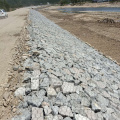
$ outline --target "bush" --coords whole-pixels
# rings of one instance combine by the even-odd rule
[[[66,0],[60,0],[60,5],[62,6],[69,3],[68,2],[67,0]]]

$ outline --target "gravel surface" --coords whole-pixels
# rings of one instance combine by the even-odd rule
[[[23,96],[24,100],[19,104],[19,110],[22,114],[13,118],[13,120],[75,120],[119,120],[120,116],[120,66],[115,63],[101,54],[97,51],[88,45],[78,39],[49,20],[43,16],[38,12],[34,10],[30,10],[29,18],[28,18],[31,23],[28,27],[28,30],[30,34],[30,40],[26,43],[30,46],[29,55],[24,62],[24,66],[25,70],[23,82],[24,82],[24,85],[16,90],[15,93],[16,96]]]

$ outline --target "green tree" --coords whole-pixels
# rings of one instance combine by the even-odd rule
[[[7,0],[0,0],[0,9],[6,9],[4,10],[9,11],[10,6],[9,5],[6,1]]]
[[[42,3],[43,4],[47,4],[47,2],[52,3],[50,4],[55,3],[59,3],[59,0],[6,0],[10,5],[12,7],[17,7],[24,6],[22,7],[26,6],[35,5],[40,5]]]
[[[60,5],[62,6],[69,3],[68,2],[67,0],[66,0],[60,0]]]

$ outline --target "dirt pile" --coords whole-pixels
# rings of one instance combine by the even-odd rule
[[[112,24],[116,22],[112,19],[106,18],[102,20],[98,20],[98,22],[103,23],[111,23]]]

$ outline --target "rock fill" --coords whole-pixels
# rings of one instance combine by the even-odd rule
[[[20,115],[14,117],[13,120],[119,120],[120,116],[120,66],[115,63],[101,54],[96,50],[91,47],[75,37],[68,32],[64,30],[51,21],[46,18],[38,12],[34,10],[30,10],[28,19],[32,22],[28,26],[28,30],[30,35],[30,39],[27,43],[30,48],[28,52],[29,56],[25,59],[24,64],[25,71],[24,75],[25,75],[23,86],[17,90],[16,89],[15,95],[17,96],[22,95],[23,99],[18,108],[21,113]]]

